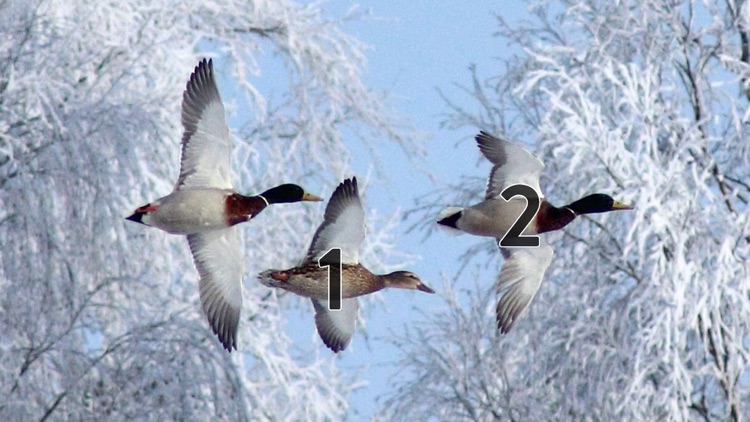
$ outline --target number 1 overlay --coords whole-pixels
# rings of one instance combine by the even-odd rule
[[[342,253],[340,248],[332,248],[319,258],[318,263],[319,267],[323,268],[328,267],[328,273],[329,287],[328,290],[328,310],[337,311],[341,310],[342,294]]]

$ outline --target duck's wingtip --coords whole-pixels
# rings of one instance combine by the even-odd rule
[[[213,63],[212,58],[208,58],[204,57],[203,58],[199,60],[198,64],[195,66],[194,73],[197,73],[202,69],[207,67],[211,72],[213,69]]]
[[[477,135],[475,135],[475,139],[491,137],[494,137],[489,132],[481,129]]]
[[[333,195],[336,195],[337,190],[341,192],[338,194],[346,194],[352,196],[359,196],[358,188],[358,184],[356,176],[345,179],[339,184],[335,190]]]
[[[222,345],[223,347],[227,352],[231,354],[233,350],[237,350],[236,344],[222,341]]]
[[[510,323],[505,322],[498,319],[497,324],[497,328],[501,335],[506,335],[510,330],[512,326],[512,322]]]
[[[502,310],[503,304],[498,302],[496,310],[496,323],[497,329],[501,335],[505,335],[509,333],[514,325],[517,319],[518,319],[518,315],[507,314],[507,310]]]
[[[237,350],[237,337],[236,330],[234,333],[230,332],[223,332],[214,329],[214,333],[223,347],[228,353],[232,353],[232,350]]]

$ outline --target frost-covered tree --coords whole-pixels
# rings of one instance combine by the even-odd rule
[[[501,42],[508,43],[516,55],[504,61],[504,72],[486,79],[475,68],[466,91],[476,99],[482,111],[474,112],[455,106],[445,126],[488,130],[534,146],[547,167],[541,183],[551,203],[562,203],[595,191],[610,192],[637,206],[630,214],[595,215],[575,222],[558,234],[547,236],[556,253],[537,298],[509,335],[499,336],[494,326],[494,279],[502,261],[492,242],[487,240],[446,295],[446,307],[437,315],[428,315],[397,342],[403,353],[402,370],[411,377],[399,377],[383,413],[384,418],[456,420],[739,420],[750,418],[750,106],[750,2],[745,0],[712,2],[651,0],[639,1],[570,0],[533,2],[529,20],[510,26],[499,16]],[[480,197],[486,172],[464,180],[453,189]],[[427,199],[437,207],[470,202],[454,193],[441,192]]]
[[[295,354],[283,329],[286,319],[277,298],[252,278],[258,271],[301,257],[321,209],[297,204],[270,209],[244,227],[245,287],[237,354],[227,355],[211,332],[198,302],[197,277],[185,239],[125,222],[124,217],[141,203],[170,192],[179,170],[180,104],[185,83],[200,56],[214,56],[222,95],[236,139],[232,170],[235,188],[253,194],[283,182],[297,182],[324,196],[348,170],[348,155],[342,136],[377,133],[401,142],[379,100],[360,80],[364,62],[362,45],[323,15],[317,3],[255,0],[181,2],[162,0],[104,2],[73,0],[0,0],[0,334],[0,420],[121,420],[126,419],[225,420],[336,420],[347,412],[346,395],[355,386],[349,377],[340,375],[328,361]],[[259,85],[277,87],[264,97]]]

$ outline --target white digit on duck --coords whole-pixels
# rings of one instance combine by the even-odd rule
[[[172,193],[137,209],[126,219],[175,234],[186,235],[200,278],[199,289],[202,307],[214,332],[226,350],[237,349],[237,335],[242,299],[243,260],[237,233],[233,225],[250,220],[271,204],[323,200],[294,184],[284,184],[270,189],[257,196],[244,196],[234,191],[229,175],[232,141],[226,122],[224,109],[215,81],[212,61],[203,59],[196,67],[183,94],[182,109],[182,122],[184,129],[182,140],[182,157],[179,177]]]
[[[488,181],[484,201],[466,208],[448,207],[439,214],[437,223],[446,227],[475,235],[496,238],[498,244],[526,208],[526,200],[517,196],[506,202],[500,195],[507,187],[517,184],[524,184],[533,188],[541,201],[539,209],[524,231],[522,235],[536,235],[561,229],[575,219],[578,215],[632,209],[632,207],[614,200],[609,195],[598,193],[589,195],[561,208],[555,207],[545,200],[538,181],[545,166],[540,160],[520,146],[498,138],[482,131],[475,139],[483,155],[493,164]],[[553,248],[544,244],[537,248],[499,248],[505,260],[496,285],[499,298],[496,311],[498,329],[503,333],[507,333],[532,301],[540,286],[546,271],[552,260]]]
[[[360,263],[358,252],[365,235],[364,213],[358,190],[356,178],[344,180],[333,193],[326,208],[323,222],[317,230],[302,265],[285,270],[267,270],[259,275],[259,279],[264,285],[283,289],[311,299],[314,305],[317,330],[323,341],[334,352],[345,350],[353,334],[358,308],[358,301],[356,297],[388,288],[399,288],[434,293],[434,290],[422,283],[416,275],[407,271],[398,271],[383,275],[374,274]],[[318,266],[318,260],[332,248],[340,248],[342,255],[342,296],[341,311],[328,311],[328,299],[329,279],[328,268]]]

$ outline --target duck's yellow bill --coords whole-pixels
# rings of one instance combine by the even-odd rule
[[[633,209],[633,206],[619,202],[620,201],[614,201],[612,207],[613,210],[629,210]]]
[[[315,195],[311,194],[307,192],[304,192],[302,197],[302,201],[315,201],[315,202],[319,201],[323,201],[323,199],[322,198]]]

